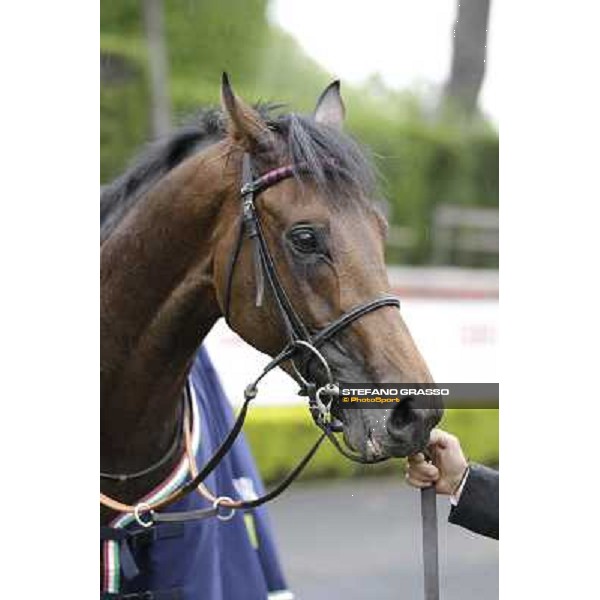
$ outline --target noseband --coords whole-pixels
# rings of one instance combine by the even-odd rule
[[[255,307],[262,306],[265,290],[265,280],[271,291],[285,330],[288,341],[285,347],[271,362],[258,380],[249,386],[251,391],[256,389],[256,385],[267,371],[290,359],[296,375],[301,382],[300,394],[309,396],[309,408],[317,425],[330,431],[341,431],[343,427],[340,422],[332,418],[330,409],[339,391],[333,380],[331,368],[319,348],[356,320],[369,313],[386,306],[400,307],[400,300],[393,296],[385,296],[372,300],[350,309],[312,336],[295,309],[279,278],[272,255],[264,235],[256,204],[258,195],[282,181],[293,177],[303,169],[288,165],[272,170],[255,179],[250,154],[244,153],[242,161],[242,186],[240,192],[242,203],[242,214],[236,242],[229,266],[225,299],[225,318],[230,327],[231,296],[235,269],[245,236],[251,241],[256,285]],[[317,359],[327,375],[328,381],[326,385],[319,387],[313,382],[308,381],[293,360],[299,353],[303,357],[305,370],[310,360]]]

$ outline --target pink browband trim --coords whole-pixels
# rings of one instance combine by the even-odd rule
[[[274,169],[266,173],[252,182],[252,186],[255,192],[260,191],[272,186],[282,180],[294,176],[294,167],[291,165],[285,165],[285,166]]]
[[[295,167],[290,164],[274,169],[251,181],[248,185],[248,191],[252,191],[254,193],[258,193],[266,189],[287,178],[293,177],[296,173],[308,172],[308,168],[305,164],[301,163]],[[331,168],[335,168],[337,163],[333,160],[329,163]]]

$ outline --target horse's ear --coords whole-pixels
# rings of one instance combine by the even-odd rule
[[[345,116],[345,107],[340,92],[340,82],[337,80],[327,86],[319,98],[314,113],[314,118],[316,122],[328,125],[340,130],[342,129]]]
[[[230,84],[228,75],[224,72],[222,76],[221,95],[221,102],[223,110],[227,120],[227,126],[229,134],[236,140],[240,142],[249,149],[266,141],[266,138],[270,137],[271,133],[266,124],[257,111],[234,94],[233,90]]]

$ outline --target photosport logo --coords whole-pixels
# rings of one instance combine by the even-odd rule
[[[409,402],[416,408],[438,408],[442,405],[447,408],[488,408],[497,409],[499,405],[499,383],[440,383],[436,384],[410,383],[395,383],[377,384],[339,382],[339,402],[342,408],[390,408],[403,402]]]

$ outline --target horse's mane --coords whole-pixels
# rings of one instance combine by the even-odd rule
[[[291,163],[297,168],[298,178],[310,178],[326,192],[326,196],[333,204],[338,204],[345,198],[367,204],[373,197],[376,187],[374,169],[365,151],[347,134],[317,123],[311,117],[294,114],[275,115],[274,111],[282,105],[258,104],[256,108],[269,126],[286,140]],[[182,127],[169,136],[149,144],[122,175],[103,188],[101,195],[101,241],[107,238],[133,206],[166,174],[195,153],[224,138],[226,132],[223,114],[219,109],[206,109],[199,112],[192,122]]]

